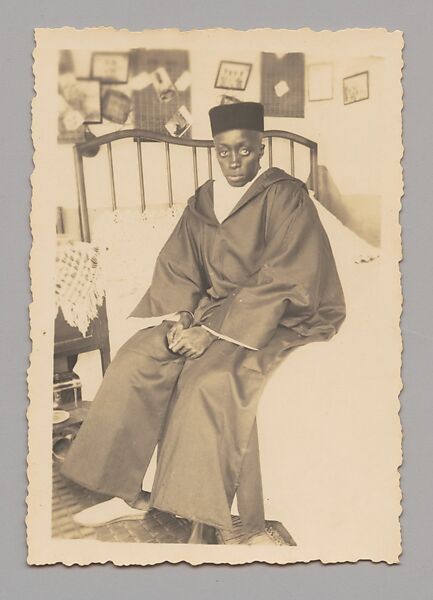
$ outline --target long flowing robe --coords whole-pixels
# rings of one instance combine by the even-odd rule
[[[196,321],[226,336],[258,349],[264,348],[281,326],[286,347],[302,345],[314,339],[328,339],[335,334],[345,317],[344,298],[329,241],[304,184],[278,168],[270,168],[257,178],[222,224],[218,222],[213,211],[212,181],[206,182],[189,201],[187,207],[172,234],[159,255],[150,288],[131,314],[136,317],[157,316],[180,310],[187,310],[194,313]]]
[[[248,468],[255,469],[258,465],[249,449],[256,438],[255,421],[258,402],[268,374],[292,348],[314,341],[327,340],[337,332],[345,316],[344,298],[328,239],[304,184],[279,169],[271,168],[258,177],[221,225],[213,212],[212,181],[206,182],[192,198],[158,258],[150,288],[130,316],[151,317],[183,310],[192,311],[195,322],[257,350],[251,350],[222,339],[215,341],[199,359],[189,360],[170,352],[166,344],[167,324],[140,331],[120,349],[107,372],[89,415],[67,457],[62,470],[65,475],[91,489],[132,500],[136,497],[155,446],[159,444],[158,464],[151,496],[151,506],[191,519],[226,529],[230,527],[230,506]]]

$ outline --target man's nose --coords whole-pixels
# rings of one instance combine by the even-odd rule
[[[234,169],[239,167],[240,165],[239,157],[236,152],[232,152],[230,156],[230,168]]]

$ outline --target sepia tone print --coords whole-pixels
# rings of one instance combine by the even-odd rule
[[[172,562],[241,564],[256,561],[272,563],[370,561],[398,562],[400,551],[400,497],[401,430],[399,421],[401,296],[398,265],[401,255],[398,215],[401,195],[401,34],[378,29],[331,32],[268,30],[156,31],[130,32],[103,28],[36,30],[33,130],[35,161],[31,223],[33,232],[31,331],[33,346],[29,376],[29,486],[27,527],[30,564],[86,564],[110,561],[120,565]]]

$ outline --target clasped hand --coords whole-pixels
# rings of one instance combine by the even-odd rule
[[[172,326],[167,335],[167,341],[169,349],[173,352],[192,359],[198,358],[203,354],[216,338],[211,333],[199,326],[197,326],[186,328],[183,323],[179,322]]]

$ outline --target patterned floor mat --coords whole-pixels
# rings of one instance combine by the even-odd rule
[[[152,543],[186,543],[190,534],[190,522],[155,509],[146,514],[143,520],[135,521],[122,521],[95,528],[84,527],[77,524],[72,520],[72,515],[99,502],[106,501],[107,497],[89,491],[67,480],[60,475],[57,463],[55,463],[53,470],[52,534],[53,538],[72,539],[95,539],[100,541],[121,542]],[[266,521],[266,534],[260,540],[260,544],[269,545],[283,545],[296,546],[295,542],[289,533],[279,521]],[[238,516],[232,516],[233,529],[229,532],[224,532],[223,536],[219,538],[219,543],[230,544],[242,544],[242,525]]]

